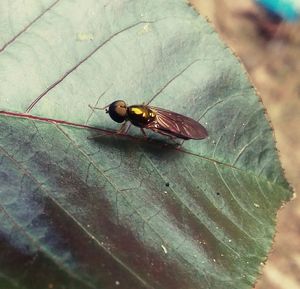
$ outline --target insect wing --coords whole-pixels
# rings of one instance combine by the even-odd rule
[[[165,134],[171,136],[173,136],[184,139],[202,139],[207,138],[208,134],[205,128],[198,122],[193,119],[174,112],[159,108],[155,107],[150,107],[156,114],[156,120],[149,124],[146,128],[148,128],[159,133]]]

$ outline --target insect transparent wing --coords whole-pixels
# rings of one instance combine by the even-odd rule
[[[154,131],[184,139],[202,139],[207,138],[208,134],[205,128],[198,122],[190,118],[174,112],[159,108],[155,107],[150,107],[156,114],[156,120],[148,124],[146,128],[148,128]]]

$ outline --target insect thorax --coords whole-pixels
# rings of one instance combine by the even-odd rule
[[[132,105],[134,106],[129,106],[127,109],[128,116],[128,120],[134,125],[139,127],[143,127],[155,120],[156,116],[156,113],[148,107],[147,106],[137,105]]]

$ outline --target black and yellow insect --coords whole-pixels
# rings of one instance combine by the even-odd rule
[[[180,138],[185,140],[192,139],[205,139],[208,135],[207,130],[198,122],[193,119],[171,111],[156,107],[145,105],[137,105],[127,106],[123,100],[118,100],[105,107],[106,111],[115,122],[124,123],[121,129],[123,132],[127,121],[140,128],[144,135],[146,136],[144,129],[149,129],[155,132],[174,138]],[[124,132],[126,133],[128,129]]]

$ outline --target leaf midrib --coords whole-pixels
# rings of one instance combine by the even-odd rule
[[[87,129],[99,131],[106,133],[115,133],[115,130],[109,130],[91,126],[60,120],[49,118],[41,117],[23,113],[13,112],[6,111],[0,110],[0,116],[9,117],[20,119],[30,120],[44,123],[48,123],[50,125],[60,125],[72,128],[83,129]],[[224,166],[236,171],[241,172],[253,177],[258,178],[263,181],[270,185],[274,185],[280,188],[285,191],[288,190],[281,184],[276,183],[273,181],[271,181],[265,177],[261,177],[261,175],[254,174],[255,172],[240,168],[228,163],[210,158],[190,151],[184,150],[181,148],[170,145],[169,148],[185,154],[191,155],[215,164]],[[114,137],[123,137],[132,139],[138,141],[144,140],[144,138],[141,138],[127,134],[125,135],[119,134],[115,134]]]

